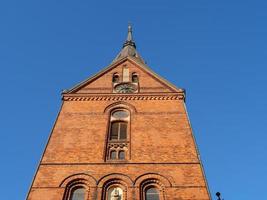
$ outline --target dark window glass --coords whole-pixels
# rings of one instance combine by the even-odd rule
[[[118,83],[119,81],[119,76],[115,74],[116,75],[113,75],[112,83],[113,82],[114,83]]]
[[[110,159],[113,159],[111,160],[116,159],[116,153],[117,155],[116,151],[111,151],[110,154]]]
[[[138,83],[139,79],[138,81],[138,75],[134,74],[132,76],[132,82],[134,83]]]
[[[157,189],[153,187],[148,189],[147,188],[145,195],[145,200],[160,200],[159,195],[159,193]]]
[[[123,151],[119,151],[119,158],[120,160],[124,160],[125,158],[125,152]]]
[[[111,130],[110,139],[113,140],[117,140],[118,139],[119,129],[119,122],[113,122],[111,125]]]
[[[111,125],[110,141],[111,140],[125,140],[127,137],[127,123],[125,122],[113,122]]]
[[[127,123],[123,122],[121,122],[120,125],[120,138],[119,139],[125,140],[126,139],[127,129]]]
[[[84,200],[85,198],[85,189],[83,188],[77,188],[79,189],[75,189],[72,194],[71,196],[71,200]]]

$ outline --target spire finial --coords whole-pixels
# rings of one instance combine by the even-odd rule
[[[130,21],[128,24],[128,30],[127,41],[132,41],[133,40],[132,35],[132,27]]]
[[[128,31],[127,38],[123,45],[123,47],[128,46],[129,45],[134,47],[135,49],[136,47],[135,42],[134,42],[132,34],[132,27],[131,23],[128,23]]]
[[[139,54],[136,49],[136,47],[135,43],[133,39],[132,32],[132,27],[131,23],[128,23],[128,31],[126,41],[124,42],[122,50],[119,53],[113,61],[114,62],[119,60],[123,58],[130,57],[134,58],[140,62],[142,63],[146,63],[144,61]]]

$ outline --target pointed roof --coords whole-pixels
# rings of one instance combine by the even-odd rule
[[[96,74],[81,82],[76,85],[68,90],[64,90],[62,94],[70,94],[77,91],[78,90],[91,82],[95,80],[104,74],[111,70],[117,66],[121,63],[126,61],[127,60],[132,61],[132,62],[137,64],[137,66],[141,68],[145,71],[153,76],[162,83],[164,84],[171,89],[172,89],[173,92],[183,93],[184,95],[185,91],[185,90],[177,87],[156,73],[149,67],[144,63],[142,61],[142,63],[137,59],[133,57],[125,57],[112,63],[108,66]]]
[[[165,85],[173,91],[173,92],[182,93],[185,99],[185,90],[177,87],[156,73],[149,67],[147,65],[143,59],[140,56],[136,50],[136,46],[132,35],[132,28],[130,24],[128,27],[128,33],[127,38],[123,45],[123,47],[119,54],[117,56],[112,62],[112,63],[93,76],[90,77],[71,88],[62,92],[63,95],[71,94],[74,93],[81,88],[100,77],[101,76],[114,68],[121,63],[126,61],[127,60],[128,60],[136,64],[137,67],[139,67],[145,71],[149,74],[153,76],[159,81]]]
[[[132,27],[129,23],[128,27],[128,31],[127,38],[123,45],[122,50],[120,52],[113,61],[112,63],[113,63],[121,59],[130,56],[128,57],[132,57],[136,59],[140,62],[145,64],[145,62],[141,57],[137,51],[136,49],[136,45],[133,39],[132,31]]]

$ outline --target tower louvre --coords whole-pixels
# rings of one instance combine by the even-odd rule
[[[146,64],[136,49],[136,45],[133,39],[131,26],[129,26],[127,38],[120,52],[111,64],[95,75],[78,84],[72,88],[62,93],[62,104],[30,189],[27,198],[29,200],[157,200],[211,200],[208,188],[185,106],[185,91],[175,86],[152,71]]]

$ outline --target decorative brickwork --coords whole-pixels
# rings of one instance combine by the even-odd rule
[[[137,100],[182,100],[184,99],[184,95],[179,95],[139,95],[137,96],[133,95],[113,96],[109,95],[87,96],[81,96],[71,97],[65,96],[64,95],[63,100],[68,101],[118,101]]]
[[[207,184],[185,107],[185,92],[169,83],[150,70],[144,63],[139,54],[134,53],[135,45],[134,41],[127,41],[123,48],[123,52],[119,54],[112,64],[99,73],[62,94],[62,105],[27,197],[28,200],[71,200],[74,193],[79,191],[85,200],[105,200],[109,199],[134,200],[145,200],[150,191],[155,191],[161,200],[210,200]],[[114,91],[115,86],[124,80],[129,83]],[[131,84],[138,85],[138,90],[133,89]],[[116,111],[126,111],[119,113],[113,114]],[[132,52],[126,58],[127,52]]]

